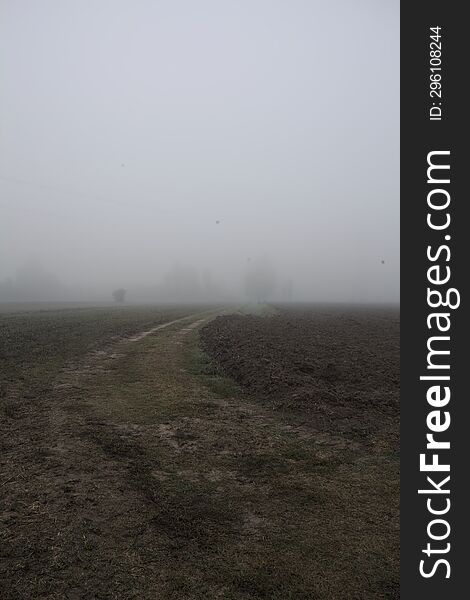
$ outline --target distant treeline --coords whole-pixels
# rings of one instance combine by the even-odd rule
[[[56,276],[45,269],[40,263],[31,261],[18,270],[15,277],[10,277],[0,282],[0,302],[83,301],[93,301],[142,302],[225,302],[243,299],[255,302],[264,302],[274,298],[288,300],[292,299],[292,281],[288,280],[278,287],[274,269],[265,261],[255,262],[248,267],[238,282],[232,282],[230,287],[214,277],[208,269],[199,269],[188,265],[176,264],[168,270],[163,279],[154,281],[148,280],[138,284],[128,283],[124,278],[113,285],[100,284],[96,286],[71,286],[64,283]]]

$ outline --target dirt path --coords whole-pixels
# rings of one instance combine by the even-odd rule
[[[325,527],[325,506],[333,499],[337,512],[327,511],[343,528],[352,492],[360,500],[362,482],[352,482],[350,487],[339,492],[333,484],[335,476],[325,466],[335,447],[324,439],[317,444],[295,430],[279,416],[248,401],[229,381],[215,374],[198,348],[198,329],[216,313],[197,314],[126,337],[84,357],[61,372],[31,434],[37,452],[29,458],[29,471],[17,475],[23,490],[18,511],[8,516],[16,521],[14,551],[8,558],[10,571],[16,574],[3,599],[155,599],[170,600],[217,599],[238,600],[271,599],[355,598],[343,592],[351,582],[341,578],[341,566],[331,544],[324,544],[324,537],[351,545],[344,561],[356,560],[359,568],[380,574],[381,564],[367,556],[367,566],[354,544],[354,534],[343,540],[335,526]],[[371,598],[387,597],[381,588],[371,586]],[[336,464],[337,476],[348,465]]]

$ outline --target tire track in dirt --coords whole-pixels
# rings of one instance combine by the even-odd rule
[[[79,385],[79,376],[86,375],[98,374],[113,360],[123,356],[122,350],[124,345],[139,342],[152,335],[180,323],[185,323],[201,316],[200,312],[170,321],[117,340],[98,350],[95,350],[85,355],[79,362],[75,362],[66,366],[53,384],[54,389],[72,387]],[[210,315],[194,322],[186,329],[190,331],[191,329],[200,325],[220,312],[209,311]]]
[[[152,328],[148,330],[145,330],[136,335],[135,335],[122,341],[131,342],[135,342],[140,341],[146,337],[161,330],[169,327],[175,324],[194,318],[200,315],[195,314],[168,322],[157,326]],[[197,321],[202,322],[208,318]]]
[[[226,511],[227,501],[217,499],[217,489],[236,479],[232,471],[207,465],[200,452],[219,455],[220,448],[211,449],[214,417],[222,419],[216,429],[226,430],[233,439],[239,415],[246,412],[236,403],[217,402],[204,409],[205,387],[186,371],[184,377],[175,362],[182,358],[184,339],[217,313],[211,312],[202,318],[200,313],[170,322],[120,340],[86,356],[80,364],[69,367],[58,377],[48,404],[48,414],[41,426],[43,434],[38,450],[44,459],[32,482],[32,491],[40,498],[35,502],[29,528],[34,523],[34,564],[31,574],[35,598],[84,598],[90,597],[188,600],[194,596],[185,594],[174,566],[180,562],[181,570],[190,569],[192,577],[201,577],[199,562],[206,560],[204,547],[216,548],[221,541],[232,538],[239,510]],[[161,375],[168,377],[162,389],[170,394],[178,388],[176,403],[194,402],[195,414],[182,417],[176,408],[168,422],[137,423],[128,411],[123,419],[102,411],[100,405],[110,382],[114,384],[116,399],[127,395],[126,386],[115,380],[129,364],[140,365],[143,360],[155,364],[161,371],[141,383],[141,396],[157,388]],[[258,522],[249,510],[235,529],[245,532],[247,523]],[[196,564],[181,558],[179,547],[197,556]],[[206,583],[209,596],[218,586],[209,577]],[[195,451],[196,464],[187,465],[188,458],[192,460]],[[243,429],[251,428],[248,421]],[[254,534],[254,525],[248,528]]]
[[[213,311],[201,320],[201,313],[192,314],[116,340],[69,363],[51,383],[48,393],[38,403],[28,426],[28,442],[21,446],[30,456],[22,461],[26,467],[7,482],[10,488],[6,499],[10,509],[0,515],[14,535],[11,539],[7,529],[1,536],[7,547],[13,544],[4,559],[2,570],[14,574],[9,586],[2,593],[2,599],[35,598],[59,599],[66,598],[151,598],[159,585],[154,581],[152,591],[148,591],[146,581],[155,579],[150,568],[134,548],[139,532],[146,532],[149,519],[149,504],[155,506],[154,492],[147,483],[150,471],[157,465],[149,462],[146,452],[130,428],[123,428],[97,413],[88,396],[95,382],[112,368],[114,363],[124,358],[127,350],[152,335],[180,324],[192,328],[209,318]],[[127,573],[137,570],[138,583],[132,582]]]

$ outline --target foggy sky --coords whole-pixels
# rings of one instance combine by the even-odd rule
[[[237,294],[247,263],[265,260],[274,267],[279,283],[292,279],[295,300],[398,301],[399,286],[399,0],[54,0],[0,0],[0,281],[15,276],[34,260],[53,277],[91,297],[105,295],[118,285],[129,289],[158,284],[175,264],[198,268]]]

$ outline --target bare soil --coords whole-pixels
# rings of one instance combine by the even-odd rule
[[[396,313],[355,315],[312,311],[312,307],[268,317],[228,316],[199,307],[165,309],[77,310],[1,316],[2,394],[0,398],[1,455],[0,460],[0,597],[5,600],[40,599],[139,599],[311,600],[398,598],[398,459],[396,451],[398,366],[396,360],[398,320]],[[315,377],[316,370],[302,373],[306,363],[320,367],[322,359],[335,364],[341,376]],[[363,392],[368,395],[357,402],[359,419],[348,405]],[[386,382],[373,373],[385,361]],[[318,400],[318,410],[308,405],[307,390]],[[355,360],[364,377],[353,378]],[[289,376],[289,359],[295,366]]]
[[[339,511],[333,495],[326,503],[326,510],[321,511],[323,522],[314,528],[318,536],[319,527],[325,535],[331,534],[330,546],[334,556],[331,566],[334,571],[347,556],[351,559],[351,535],[355,540],[356,552],[364,553],[363,565],[379,540],[385,541],[380,551],[382,559],[389,564],[388,583],[384,588],[384,597],[398,597],[399,427],[399,312],[394,308],[313,306],[279,307],[276,315],[264,316],[235,314],[216,318],[201,331],[201,346],[225,374],[241,385],[248,396],[259,405],[269,409],[299,436],[322,448],[326,470],[329,464],[339,494],[346,489],[350,491],[349,518],[338,527]],[[376,575],[360,572],[360,562],[353,561],[348,569],[350,577],[368,577],[368,582],[357,597],[366,597],[370,592],[369,585]]]
[[[308,426],[363,439],[364,443],[373,443],[379,432],[387,428],[391,449],[398,450],[399,384],[399,316],[396,310],[372,309],[367,310],[306,308],[284,309],[280,308],[278,314],[268,318],[259,316],[235,314],[216,318],[202,332],[202,346],[227,374],[251,393],[253,397],[278,411],[297,415]]]

